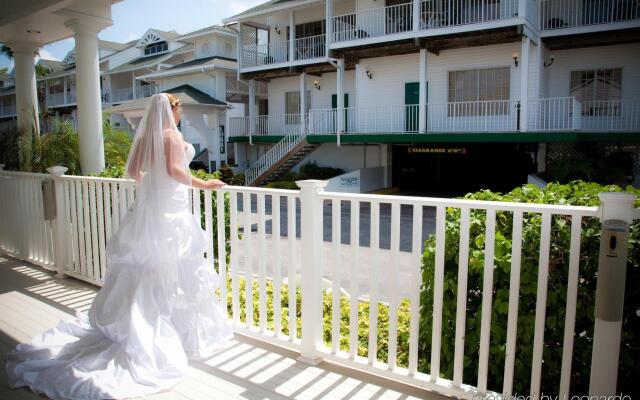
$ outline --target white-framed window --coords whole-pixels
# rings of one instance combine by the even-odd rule
[[[300,114],[300,91],[294,91],[292,92],[285,92],[285,114]],[[305,113],[308,113],[310,109],[310,92],[308,89],[305,96],[306,98],[306,106]]]
[[[622,68],[611,68],[609,69],[600,69],[571,71],[570,85],[570,95],[582,103],[582,115],[589,116],[613,116],[618,115],[620,106],[622,83]]]
[[[144,55],[151,55],[160,53],[168,51],[168,44],[165,40],[160,42],[154,43],[146,46],[144,49]]]
[[[509,110],[510,86],[510,67],[498,67],[496,68],[489,68],[453,71],[449,71],[448,78],[448,103],[454,103],[465,102],[466,104],[453,108],[449,107],[449,116],[454,112],[456,116],[489,115],[501,115],[508,114]]]

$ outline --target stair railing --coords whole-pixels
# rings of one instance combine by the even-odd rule
[[[249,168],[245,172],[245,184],[248,186],[254,182],[262,175],[289,153],[293,149],[303,141],[306,136],[308,119],[308,114],[305,114],[301,119],[298,127],[273,146],[264,154]]]

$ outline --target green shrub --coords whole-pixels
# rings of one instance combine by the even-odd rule
[[[297,190],[299,189],[295,182],[293,181],[279,180],[281,181],[276,181],[270,182],[265,185],[266,188],[285,189]]]
[[[542,374],[542,391],[547,394],[557,394],[561,368],[568,269],[571,217],[554,216],[552,220],[551,241]],[[571,387],[572,394],[586,393],[588,389],[594,319],[594,302],[599,249],[599,219],[583,217],[580,262],[580,279],[577,304]],[[518,324],[514,378],[514,392],[528,395],[530,383],[536,301],[541,214],[525,213],[523,220],[523,239]],[[495,256],[493,272],[493,295],[488,380],[488,388],[500,392],[503,382],[512,242],[512,213],[498,211],[496,215]],[[475,210],[471,212],[470,225],[469,261],[465,339],[464,382],[477,382],[484,256],[485,211]],[[637,391],[632,378],[640,376],[640,368],[635,360],[640,359],[640,316],[636,313],[640,306],[640,250],[637,245],[640,238],[640,224],[637,220],[631,227],[623,333],[618,387],[627,395]],[[447,209],[446,215],[444,297],[442,329],[441,376],[452,379],[453,367],[460,223],[460,209]],[[618,187],[575,181],[565,185],[549,184],[544,190],[528,184],[503,195],[486,190],[466,195],[465,199],[594,206],[599,204],[598,193],[608,191],[623,191]],[[422,262],[423,284],[421,292],[421,315],[419,347],[419,370],[428,372],[430,368],[435,248],[435,238],[432,234],[426,242]],[[627,191],[640,195],[640,190],[628,186]]]
[[[329,179],[344,173],[344,170],[339,168],[325,167],[320,167],[314,161],[313,163],[309,162],[301,166],[297,178],[298,180],[315,179],[324,180]]]

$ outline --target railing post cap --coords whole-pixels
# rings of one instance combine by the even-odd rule
[[[598,194],[600,201],[599,212],[599,216],[602,221],[616,219],[624,221],[628,223],[632,223],[635,216],[634,204],[636,199],[636,195],[624,192],[603,192]]]
[[[308,188],[312,187],[321,189],[327,186],[328,185],[328,181],[324,180],[320,180],[310,179],[308,180],[301,180],[295,181],[296,185],[300,188],[302,189],[304,188]]]
[[[47,170],[51,175],[57,176],[61,176],[65,174],[68,169],[67,167],[61,166],[54,166],[47,168]]]

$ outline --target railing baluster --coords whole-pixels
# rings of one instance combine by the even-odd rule
[[[422,272],[421,268],[422,244],[422,231],[423,209],[422,205],[415,204],[413,208],[412,235],[412,257],[414,261],[412,264],[412,283],[410,301],[410,323],[409,346],[409,375],[415,375],[417,371],[418,358],[419,320],[420,298],[420,290],[422,286]]]
[[[484,253],[484,266],[482,292],[481,325],[479,356],[478,382],[477,387],[479,393],[485,393],[487,387],[489,349],[490,341],[491,319],[493,284],[494,250],[496,215],[495,210],[489,208],[486,212],[485,246]]]
[[[380,210],[380,204],[376,201],[371,201],[371,211],[370,216],[371,220],[370,227],[371,244],[370,246],[372,253],[373,260],[371,277],[369,287],[370,292],[369,311],[368,364],[373,366],[377,360],[377,347],[378,325],[378,296],[380,260],[379,226]]]
[[[442,324],[443,302],[444,270],[445,244],[445,235],[446,209],[440,205],[436,210],[436,244],[433,297],[433,316],[431,354],[431,379],[435,381],[440,377],[440,358],[441,346]]]
[[[266,231],[265,227],[266,223],[265,214],[265,196],[262,192],[257,195],[257,206],[258,228],[257,232],[259,244],[259,280],[259,318],[260,330],[264,333],[267,328],[267,299],[266,276],[266,245],[265,241]]]
[[[240,257],[239,256],[240,250],[238,236],[238,203],[237,199],[241,194],[237,192],[229,192],[230,196],[230,231],[231,253],[231,269],[232,303],[232,317],[235,325],[239,327],[240,321],[240,306],[239,283],[238,269]]]
[[[252,239],[251,202],[251,194],[246,192],[245,191],[243,199],[243,210],[244,218],[243,231],[244,253],[245,290],[246,296],[245,300],[246,308],[246,327],[250,328],[254,326],[253,293],[253,256]]]
[[[282,282],[281,267],[281,259],[280,250],[281,232],[280,228],[281,220],[280,214],[281,202],[281,197],[276,194],[272,194],[272,241],[271,246],[273,253],[272,265],[273,277],[274,332],[275,336],[280,337],[282,330],[281,321],[282,317],[281,304],[281,286]]]
[[[391,234],[390,247],[391,257],[391,269],[388,283],[390,288],[389,311],[388,361],[389,369],[394,370],[397,364],[397,349],[398,307],[399,303],[398,298],[398,255],[400,243],[400,217],[401,209],[398,201],[391,203]]]
[[[354,199],[351,203],[350,213],[351,218],[350,225],[350,237],[351,255],[352,259],[350,263],[350,291],[349,338],[349,355],[352,359],[356,357],[358,345],[358,309],[359,303],[358,278],[360,257],[359,253],[360,241],[360,226],[359,222],[360,212],[360,202]]]
[[[506,352],[504,374],[503,393],[509,397],[512,393],[516,345],[517,323],[518,312],[521,262],[522,242],[522,236],[523,212],[513,212],[512,256],[510,276],[509,297],[509,303],[507,329]]]
[[[531,389],[530,394],[533,399],[539,399],[540,391],[544,337],[544,333],[547,296],[547,286],[549,269],[550,238],[552,217],[550,213],[546,212],[542,214],[540,240],[540,252],[538,272],[537,291],[535,320],[533,350],[531,385]]]
[[[334,354],[340,350],[340,322],[341,318],[340,301],[341,293],[340,274],[342,262],[341,257],[342,238],[341,229],[341,200],[332,200],[332,240],[334,247],[334,261],[332,267],[332,284],[331,331],[332,345],[331,349]]]
[[[581,225],[582,220],[581,216],[572,215],[569,263],[569,271],[567,283],[567,300],[565,318],[562,362],[560,386],[559,391],[560,398],[568,398],[571,375],[571,369],[575,326],[577,299],[579,271],[580,253]]]
[[[296,206],[296,198],[292,196],[288,197],[287,217],[288,227],[287,231],[289,248],[288,277],[288,299],[289,321],[289,337],[291,341],[297,337],[297,313],[296,292],[297,288],[296,275]]]
[[[462,385],[464,361],[464,345],[466,318],[466,314],[468,271],[469,247],[470,213],[470,208],[461,208],[459,248],[457,295],[455,341],[454,364],[453,385],[459,387]]]

